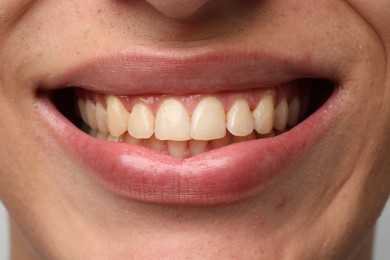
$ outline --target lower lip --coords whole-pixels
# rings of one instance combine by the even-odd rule
[[[125,143],[115,143],[100,141],[80,131],[57,110],[48,98],[43,99],[43,112],[60,143],[64,145],[75,161],[79,161],[90,169],[88,172],[95,176],[99,183],[113,192],[134,200],[154,203],[202,205],[234,202],[262,192],[284,174],[293,163],[298,161],[303,155],[329,128],[334,118],[338,91],[334,93],[325,104],[307,119],[289,131],[275,137],[237,143],[189,158],[179,159],[136,145]]]

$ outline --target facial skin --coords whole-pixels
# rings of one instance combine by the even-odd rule
[[[0,170],[0,198],[9,211],[13,232],[13,257],[53,259],[150,259],[167,257],[171,259],[356,259],[363,258],[375,223],[389,195],[390,187],[390,135],[390,88],[388,67],[390,42],[390,2],[385,0],[317,1],[296,0],[248,1],[187,1],[185,7],[176,1],[147,1],[73,0],[63,1],[1,0],[0,5],[0,141],[1,145]],[[171,205],[140,202],[117,194],[105,188],[90,175],[90,170],[62,145],[49,125],[38,91],[43,83],[55,75],[61,74],[83,61],[106,54],[137,48],[174,50],[207,49],[216,47],[223,49],[238,45],[243,49],[265,48],[269,51],[298,54],[309,53],[316,64],[326,67],[323,77],[337,83],[339,93],[337,105],[322,115],[326,123],[324,133],[284,170],[281,178],[261,192],[236,202],[214,205]]]

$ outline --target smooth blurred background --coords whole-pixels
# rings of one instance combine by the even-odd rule
[[[390,199],[378,223],[377,230],[374,256],[374,260],[390,260]],[[7,214],[5,209],[0,202],[0,260],[8,260],[8,255],[9,251],[8,250],[9,244],[8,237],[8,233]]]

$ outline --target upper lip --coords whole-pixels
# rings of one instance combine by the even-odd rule
[[[213,93],[227,91],[244,90],[267,87],[274,87],[299,78],[330,78],[335,76],[328,65],[316,63],[310,52],[306,51],[294,56],[261,50],[244,51],[237,47],[231,48],[220,48],[158,49],[140,48],[130,50],[124,50],[108,55],[95,56],[87,61],[76,64],[60,75],[51,76],[41,87],[45,89],[52,89],[68,87],[79,87],[93,92],[110,94],[127,95],[163,94],[180,95],[202,93]]]

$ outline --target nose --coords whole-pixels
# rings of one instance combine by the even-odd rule
[[[187,19],[194,15],[201,7],[211,0],[145,0],[161,13],[166,16],[175,19],[182,20]]]

